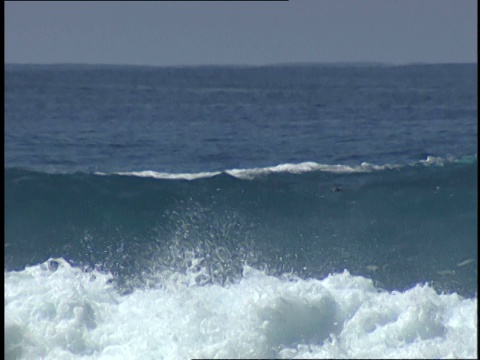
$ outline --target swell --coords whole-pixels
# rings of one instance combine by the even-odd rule
[[[209,281],[228,282],[237,277],[245,263],[277,273],[290,271],[304,277],[318,277],[345,269],[359,274],[380,269],[384,271],[374,273],[381,285],[390,288],[407,287],[422,281],[435,281],[445,289],[470,292],[476,287],[476,276],[454,266],[468,258],[476,256],[477,210],[477,159],[473,161],[452,162],[439,166],[416,165],[390,168],[369,172],[343,172],[313,171],[295,174],[280,171],[258,174],[251,180],[243,180],[224,173],[189,181],[136,176],[81,174],[50,174],[17,169],[5,169],[5,266],[7,270],[22,269],[28,264],[38,264],[51,257],[62,257],[82,265],[107,269],[123,281],[134,278],[144,284],[148,274],[158,273],[158,269],[184,271],[196,261],[209,269]],[[457,270],[457,276],[453,279],[440,276],[438,271]]]

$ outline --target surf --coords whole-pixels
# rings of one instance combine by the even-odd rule
[[[332,274],[323,279],[303,279],[288,274],[273,276],[245,265],[238,283],[223,286],[216,284],[199,285],[195,280],[200,273],[192,269],[184,274],[173,274],[165,279],[162,288],[138,289],[131,294],[119,295],[110,282],[112,275],[94,270],[87,273],[61,259],[50,259],[58,264],[53,269],[47,262],[18,271],[5,272],[5,354],[7,358],[22,358],[41,357],[47,359],[69,358],[104,359],[115,357],[138,359],[150,356],[175,359],[227,357],[324,358],[340,357],[345,358],[396,358],[435,357],[474,358],[477,352],[476,331],[477,299],[466,299],[456,294],[439,294],[427,284],[417,285],[405,291],[388,292],[375,287],[371,279],[353,275],[346,271]]]

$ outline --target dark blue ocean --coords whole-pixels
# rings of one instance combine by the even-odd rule
[[[201,358],[475,358],[477,354],[478,167],[477,158],[477,64],[414,65],[346,64],[317,65],[162,67],[62,65],[6,65],[5,70],[5,266],[5,356],[10,359],[178,359]]]

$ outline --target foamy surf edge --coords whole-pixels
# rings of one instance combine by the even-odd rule
[[[346,269],[341,273],[332,274],[321,280],[271,276],[248,266],[244,267],[242,279],[238,283],[227,286],[211,285],[199,286],[188,280],[194,273],[179,274],[169,279],[165,287],[156,289],[138,289],[133,293],[122,296],[116,293],[108,281],[112,276],[97,271],[87,272],[72,266],[61,257],[18,271],[5,272],[5,352],[9,358],[81,359],[161,358],[165,359],[263,357],[288,358],[475,358],[477,352],[476,333],[477,298],[467,300],[456,294],[439,294],[427,284],[418,284],[409,290],[388,292],[377,289],[369,278],[351,275]]]

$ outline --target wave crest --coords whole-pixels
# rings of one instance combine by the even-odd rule
[[[130,176],[159,179],[176,180],[194,180],[214,177],[222,174],[226,174],[235,178],[243,180],[252,180],[272,174],[286,173],[289,174],[302,174],[310,172],[324,172],[338,174],[369,173],[371,172],[405,168],[405,167],[426,166],[442,166],[452,163],[472,163],[477,161],[477,155],[458,158],[452,157],[443,158],[429,155],[426,159],[406,164],[386,164],[380,165],[364,162],[359,165],[355,166],[339,164],[323,164],[311,161],[307,161],[299,163],[285,163],[273,166],[249,168],[228,169],[223,171],[205,171],[193,173],[179,173],[159,172],[151,170],[107,173],[105,172],[95,172],[96,175],[111,175]]]

